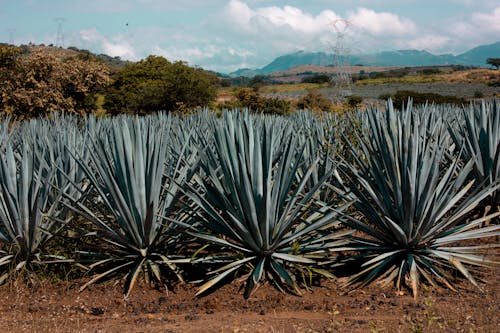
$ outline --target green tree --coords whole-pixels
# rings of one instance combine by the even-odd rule
[[[497,69],[499,69],[500,67],[500,58],[488,58],[486,62],[488,64],[495,67]]]
[[[87,60],[76,57],[63,58],[46,52],[42,49],[23,54],[19,48],[0,46],[0,55],[0,108],[2,114],[8,114],[20,119],[40,116],[52,111],[68,112],[81,114],[94,111],[96,107],[96,93],[110,82],[107,68],[103,63]]]
[[[215,75],[196,68],[189,67],[182,61],[172,63],[160,56],[150,56],[145,59],[127,66],[117,74],[114,83],[107,89],[104,106],[107,111],[113,114],[124,113],[144,114],[157,111],[175,111],[205,106],[215,99],[218,79]]]

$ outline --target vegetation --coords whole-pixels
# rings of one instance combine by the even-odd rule
[[[150,56],[145,59],[127,66],[117,74],[114,82],[106,91],[104,108],[112,114],[119,114],[123,112],[134,114],[145,114],[160,111],[166,112],[204,107],[214,100],[216,95],[217,77],[202,70],[190,67],[181,61],[172,63],[160,56]]]
[[[220,109],[247,108],[254,112],[284,115],[289,114],[292,110],[292,102],[286,99],[278,97],[266,97],[261,95],[257,89],[253,88],[237,88],[233,94],[237,101],[234,102],[230,102],[220,105]]]
[[[470,177],[475,180],[475,187],[484,188],[492,184],[498,183],[500,179],[500,144],[500,111],[498,108],[498,104],[494,104],[492,108],[487,108],[483,101],[479,107],[476,105],[471,105],[469,109],[463,109],[463,119],[454,123],[449,126],[449,130],[454,142],[462,151],[466,159],[473,161],[473,169]],[[493,206],[500,201],[500,190],[490,196],[488,203]]]
[[[498,70],[500,67],[500,58],[488,58],[486,62],[488,64],[494,67]]]
[[[395,106],[399,109],[403,109],[406,104],[411,100],[413,104],[424,104],[428,103],[441,104],[447,104],[462,105],[467,104],[467,100],[454,96],[446,95],[442,95],[435,93],[420,93],[413,91],[402,90],[398,90],[394,95],[389,95],[387,94],[379,96],[379,99],[387,100],[387,99],[391,98]]]
[[[0,87],[0,109],[4,115],[9,115],[19,118],[30,118],[45,115],[53,111],[61,111],[80,114],[92,112],[96,109],[96,93],[106,85],[110,80],[106,66],[99,62],[79,57],[58,58],[48,53],[36,50],[25,54],[18,48],[10,46],[0,46],[0,79],[3,83]]]
[[[330,75],[324,74],[315,74],[317,75],[308,76],[304,77],[301,81],[303,83],[314,83],[318,84],[329,83],[331,78]]]
[[[319,117],[303,112],[286,117],[237,111],[224,111],[220,117],[207,111],[181,117],[160,113],[144,117],[126,116],[110,118],[55,116],[14,123],[5,120],[0,123],[0,277],[3,282],[22,267],[29,273],[55,262],[63,262],[94,274],[81,288],[102,279],[123,278],[124,295],[128,295],[139,277],[163,285],[178,280],[190,279],[202,282],[198,295],[214,290],[224,283],[241,278],[246,281],[244,294],[247,298],[259,284],[266,280],[281,290],[297,293],[322,277],[331,277],[339,272],[350,275],[349,286],[361,286],[379,279],[400,288],[411,287],[416,297],[422,284],[443,285],[455,290],[453,275],[460,274],[479,287],[475,268],[492,263],[483,254],[484,249],[497,246],[492,237],[500,235],[500,225],[484,223],[500,216],[497,195],[500,184],[498,177],[498,103],[494,102],[463,109],[450,106],[409,106],[397,113],[390,102],[385,110],[354,111],[347,117],[326,113]]]
[[[359,134],[359,146],[351,149],[354,158],[340,166],[341,176],[338,181],[345,185],[347,198],[355,198],[354,205],[365,219],[347,216],[346,224],[363,234],[352,238],[352,249],[359,253],[354,259],[360,261],[361,271],[352,276],[348,284],[364,285],[379,277],[383,277],[385,283],[395,282],[398,288],[408,280],[416,298],[421,277],[435,287],[437,281],[453,289],[448,271],[452,267],[459,271],[473,283],[478,284],[464,264],[481,266],[488,262],[482,256],[474,255],[484,246],[457,246],[458,241],[492,236],[500,230],[500,226],[479,229],[475,228],[486,220],[482,217],[470,222],[467,214],[500,186],[500,182],[495,182],[481,190],[471,191],[474,182],[468,180],[474,161],[465,157],[463,164],[461,151],[450,156],[448,149],[449,139],[443,117],[435,117],[435,111],[425,108],[418,113],[411,112],[411,108],[396,113],[390,101],[386,113],[381,113],[372,109],[366,113],[367,133]]]
[[[316,112],[328,112],[333,110],[332,101],[318,91],[316,90],[311,90],[305,95],[299,98],[297,102],[297,108],[303,110],[308,110]]]

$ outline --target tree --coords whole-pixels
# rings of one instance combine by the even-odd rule
[[[495,67],[498,70],[500,67],[500,58],[488,58],[486,62],[488,64]]]
[[[46,52],[42,49],[29,52],[25,54],[18,48],[0,46],[0,53],[0,104],[0,109],[3,114],[8,114],[21,119],[41,116],[53,111],[76,113],[81,114],[94,111],[96,107],[96,94],[98,90],[103,88],[110,80],[106,66],[99,62],[74,57],[62,58]]]
[[[218,80],[216,76],[199,69],[190,67],[180,61],[172,63],[160,56],[150,56],[145,59],[127,66],[118,73],[114,82],[106,91],[104,109],[113,114],[125,113],[144,114],[157,111],[174,111],[205,106],[215,99]]]

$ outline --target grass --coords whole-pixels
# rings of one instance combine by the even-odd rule
[[[325,83],[323,84],[309,83],[298,83],[294,84],[290,84],[270,85],[262,87],[259,91],[264,94],[277,93],[301,92],[303,91],[319,89],[324,88],[329,85]]]
[[[427,83],[439,82],[448,83],[456,82],[479,83],[487,83],[494,78],[500,77],[500,71],[489,69],[475,69],[473,70],[467,70],[448,73],[407,75],[402,77],[377,78],[360,80],[356,82],[356,85],[371,85],[393,83],[402,83],[406,84]]]

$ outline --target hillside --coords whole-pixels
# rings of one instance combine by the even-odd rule
[[[479,46],[459,55],[447,54],[436,55],[424,50],[408,50],[386,51],[370,54],[353,55],[349,57],[348,62],[353,65],[374,66],[426,66],[449,65],[485,66],[486,59],[492,57],[500,57],[500,42]],[[323,52],[310,52],[301,51],[278,57],[267,65],[260,69],[242,69],[229,74],[232,76],[244,76],[267,75],[273,73],[285,71],[298,66],[306,65],[321,66],[325,67],[329,66],[333,66],[334,55]]]

